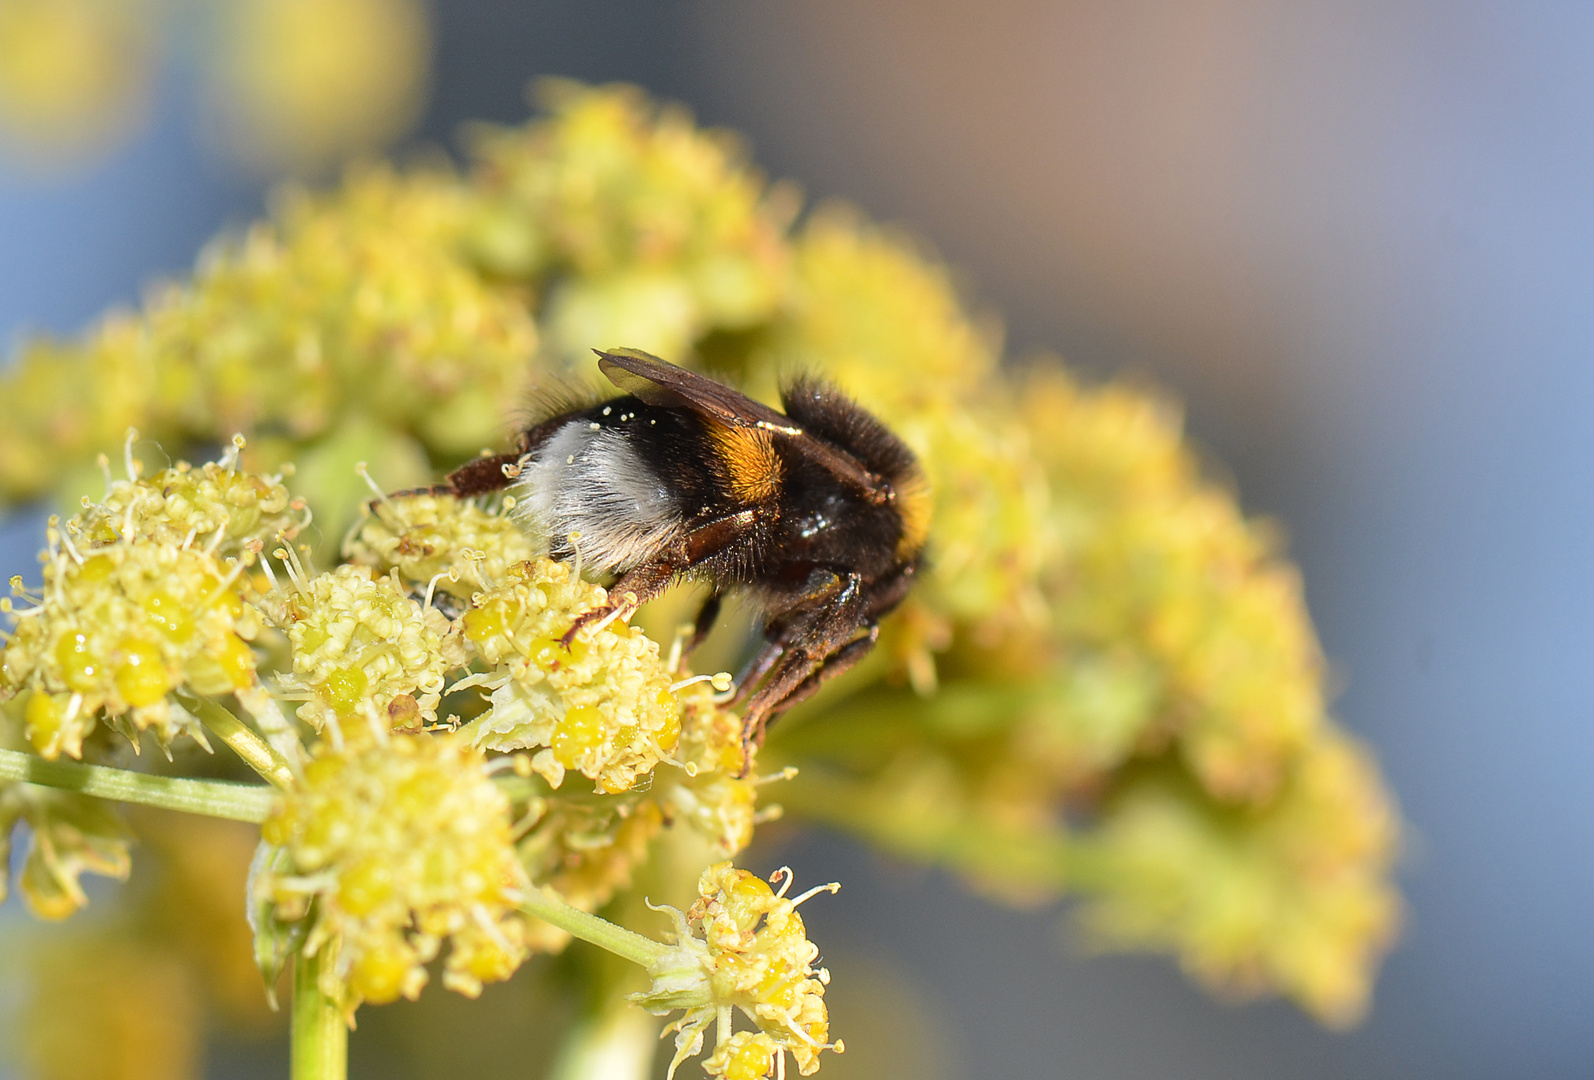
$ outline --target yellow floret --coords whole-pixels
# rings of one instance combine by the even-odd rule
[[[238,574],[195,545],[184,546],[139,535],[82,551],[71,545],[70,532],[78,528],[75,520],[45,561],[44,601],[20,619],[0,658],[6,691],[31,690],[25,714],[28,739],[43,756],[80,756],[83,740],[102,716],[130,732],[150,728],[165,743],[198,729],[194,718],[167,696],[183,685],[199,695],[229,693],[255,685],[255,657],[247,642],[259,631],[258,615],[239,600]]]
[[[291,790],[261,832],[267,842],[287,850],[292,871],[274,872],[264,886],[284,921],[304,916],[314,899],[315,922],[306,947],[337,949],[336,970],[356,995],[376,1002],[416,996],[427,979],[425,968],[444,938],[453,940],[444,978],[449,987],[474,995],[484,982],[507,977],[525,956],[524,930],[513,900],[526,881],[512,843],[508,802],[486,774],[482,757],[461,736],[399,736],[339,752],[321,743],[300,787]]]
[[[492,669],[461,684],[491,687],[491,709],[463,729],[478,746],[502,751],[537,749],[532,766],[557,788],[569,769],[594,780],[599,790],[612,794],[626,790],[669,754],[661,742],[679,737],[679,707],[670,691],[671,681],[659,658],[657,645],[640,630],[616,619],[598,630],[583,630],[566,648],[560,640],[579,616],[604,604],[604,590],[573,577],[572,569],[547,559],[516,563],[496,587],[475,597],[472,608],[462,619],[465,640]]]
[[[448,671],[465,659],[453,643],[447,620],[433,608],[423,608],[388,577],[376,576],[364,566],[344,565],[296,585],[266,606],[294,646],[293,671],[278,678],[285,691],[309,698],[298,708],[298,716],[319,730],[342,719],[356,718],[383,731],[401,714],[406,723],[436,721],[435,710]]]
[[[843,1050],[841,1043],[828,1043],[828,1017],[823,997],[829,974],[812,966],[819,955],[794,908],[813,893],[792,900],[784,896],[791,883],[790,871],[778,893],[759,878],[726,862],[706,867],[699,880],[699,898],[686,913],[663,907],[675,922],[672,948],[650,966],[653,987],[632,999],[660,1016],[679,1008],[687,1011],[666,1030],[677,1030],[676,1053],[669,1070],[671,1077],[682,1061],[700,1048],[704,1029],[720,1019],[719,1035],[725,1036],[723,1016],[736,1009],[757,1025],[759,1037],[723,1038],[705,1067],[716,1076],[763,1076],[784,1052],[791,1052],[803,1076],[818,1070],[820,1050]]]
[[[796,206],[788,196],[766,193],[763,179],[748,167],[743,149],[730,137],[698,131],[680,109],[656,109],[631,87],[586,88],[550,81],[543,94],[554,115],[520,130],[480,130],[475,145],[484,206],[475,235],[475,250],[497,271],[519,277],[553,273],[563,275],[546,302],[544,321],[555,346],[568,358],[582,355],[597,342],[619,342],[678,359],[695,340],[713,328],[741,329],[772,314],[787,280],[783,233]]]
[[[502,581],[512,565],[536,557],[540,548],[508,514],[486,511],[474,503],[449,496],[425,494],[385,498],[366,508],[366,516],[345,547],[348,559],[383,572],[396,568],[402,578],[421,587],[435,584],[435,589],[467,601],[490,582]],[[470,611],[465,630],[474,637],[490,636],[481,627],[493,609]]]

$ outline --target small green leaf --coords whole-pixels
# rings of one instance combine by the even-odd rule
[[[255,960],[265,980],[268,1000],[274,1011],[278,1006],[275,989],[281,975],[302,946],[312,920],[309,916],[289,921],[279,919],[262,882],[269,873],[291,870],[290,856],[286,850],[261,841],[250,867],[247,888],[247,915],[253,935]]]

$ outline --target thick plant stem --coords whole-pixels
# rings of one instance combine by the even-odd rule
[[[49,761],[32,754],[0,749],[0,780],[20,781],[77,792],[97,797],[152,806],[218,818],[258,823],[268,818],[276,798],[274,790],[265,786],[158,776],[67,761]]]
[[[180,695],[179,699],[184,707],[198,718],[204,726],[234,750],[242,760],[268,781],[280,788],[288,787],[293,781],[293,773],[286,760],[269,744],[228,709],[214,701],[189,695]]]
[[[324,992],[321,980],[324,965],[329,961],[330,948],[322,948],[313,956],[298,955],[294,958],[292,992],[291,1080],[344,1080],[347,1073],[347,1042],[348,1028],[339,1002]]]
[[[535,888],[521,895],[521,909],[579,938],[644,967],[649,967],[668,951],[667,946],[576,908],[557,898],[551,891]]]

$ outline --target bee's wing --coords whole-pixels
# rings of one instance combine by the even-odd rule
[[[842,481],[871,497],[881,497],[888,490],[880,479],[863,467],[850,453],[807,434],[787,416],[727,386],[634,349],[597,351],[600,370],[619,388],[652,405],[688,408],[709,420],[733,427],[758,428],[783,437]]]
[[[733,427],[757,427],[790,435],[800,435],[802,430],[784,415],[714,380],[633,349],[597,351],[600,368],[607,378],[622,390],[652,405],[686,407],[708,418]]]

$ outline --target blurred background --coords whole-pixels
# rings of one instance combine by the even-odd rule
[[[0,0],[0,331],[70,333],[160,276],[183,274],[207,237],[259,215],[270,184],[285,175],[328,176],[351,153],[448,147],[463,120],[521,121],[528,80],[542,74],[634,82],[746,137],[765,170],[912,229],[958,269],[970,297],[1006,320],[1010,355],[1052,349],[1086,372],[1139,372],[1185,399],[1192,434],[1235,481],[1247,508],[1286,527],[1339,685],[1338,716],[1376,748],[1414,832],[1402,877],[1411,912],[1364,1026],[1331,1035],[1286,1005],[1216,1003],[1162,959],[1081,956],[1059,932],[1056,913],[995,909],[946,878],[891,863],[824,835],[788,836],[754,853],[754,869],[789,863],[845,881],[843,893],[804,911],[837,976],[834,1023],[853,1049],[824,1075],[944,1077],[1575,1077],[1594,1066],[1594,471],[1594,9],[1579,4],[1212,0],[842,2],[547,0]],[[353,1075],[444,1074],[448,1064],[407,1061],[392,1039],[406,1005],[362,1014]],[[285,1059],[225,1046],[212,1056],[212,1076],[278,1075]],[[30,566],[38,518],[13,519],[0,534],[6,573]],[[870,1014],[871,1040],[852,1037],[848,1009]],[[516,1022],[503,998],[493,1022]]]

